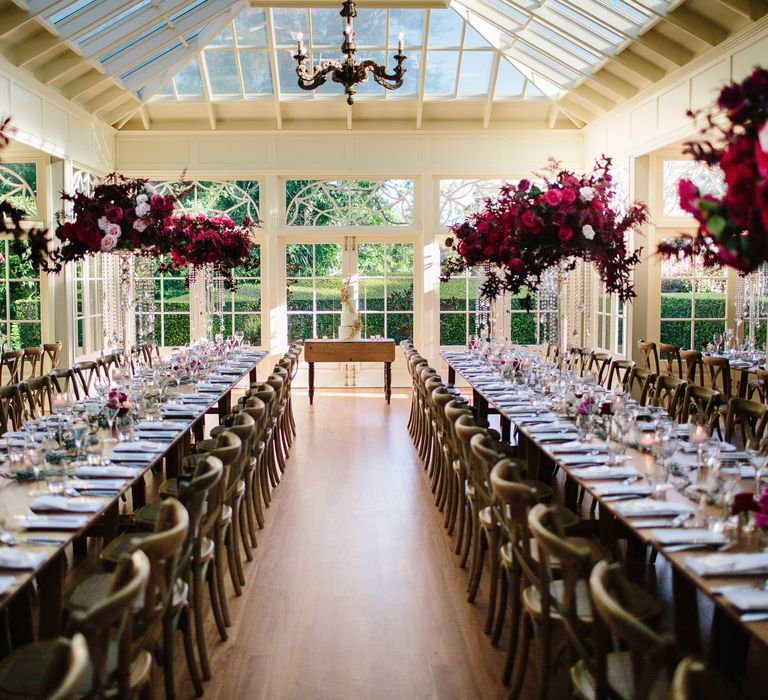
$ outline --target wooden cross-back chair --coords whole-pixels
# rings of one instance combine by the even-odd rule
[[[640,406],[645,406],[654,387],[657,375],[650,370],[636,366],[630,371],[628,382],[628,388],[627,390]]]
[[[23,354],[22,350],[6,351],[0,355],[0,384],[8,385],[18,383],[20,376],[20,367]]]
[[[682,350],[680,353],[681,359],[685,366],[685,377],[688,383],[703,386],[705,385],[704,368],[701,352],[693,350]]]
[[[73,368],[56,368],[48,374],[51,381],[51,391],[54,393],[65,394],[70,400],[80,401],[81,395],[78,376]]]
[[[19,383],[19,387],[23,402],[23,411],[25,418],[30,419],[38,418],[44,415],[49,415],[52,411],[52,399],[51,380],[48,375],[43,375],[25,380]]]
[[[23,349],[23,353],[19,370],[19,380],[29,379],[30,378],[42,375],[43,351],[43,347],[28,347]]]
[[[680,379],[685,379],[681,355],[679,347],[673,344],[660,342],[658,348],[660,359],[663,363],[663,369],[666,374],[676,377]]]
[[[685,389],[687,385],[686,381],[677,377],[666,374],[656,378],[655,385],[655,389],[651,403],[654,406],[659,406],[665,409],[672,420],[678,420],[682,408]]]
[[[687,422],[691,420],[703,426],[711,437],[716,428],[719,430],[719,407],[722,401],[721,393],[713,389],[692,384],[688,384],[685,390],[682,409],[680,415],[680,422]]]
[[[594,373],[596,379],[596,383],[602,386],[604,382],[608,379],[610,365],[612,358],[611,354],[597,351],[592,351],[589,355],[587,371]]]
[[[658,351],[656,342],[651,341],[639,340],[637,346],[643,356],[644,368],[652,371],[657,377],[660,373],[660,368]]]
[[[58,367],[62,345],[62,341],[54,341],[56,342],[43,344],[43,355],[41,372],[50,372]]]
[[[630,374],[636,363],[631,360],[626,360],[619,359],[611,361],[605,386],[609,391],[618,387],[623,391],[627,391]]]
[[[740,424],[742,431],[743,446],[757,449],[762,441],[765,434],[768,421],[768,408],[765,404],[733,396],[728,402],[725,426],[725,441],[732,442],[736,434],[736,426]]]
[[[74,364],[73,369],[76,377],[79,384],[78,388],[83,398],[90,396],[96,385],[102,382],[103,376],[100,362],[91,360],[79,362]]]
[[[709,385],[714,389],[720,392],[725,402],[733,396],[732,392],[730,368],[730,363],[728,359],[723,357],[704,356],[702,359]]]
[[[760,402],[765,402],[768,398],[768,370],[763,369],[759,369],[754,372],[754,377],[751,372],[750,375],[747,387],[747,398],[752,399],[756,393]]]
[[[4,385],[0,387],[0,436],[8,431],[19,430],[21,427],[24,415],[22,397],[18,384]]]

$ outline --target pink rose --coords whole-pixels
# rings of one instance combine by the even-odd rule
[[[547,191],[544,196],[547,203],[552,206],[556,206],[560,204],[563,198],[562,191],[556,188],[552,188]]]
[[[116,236],[109,234],[105,234],[101,241],[101,251],[108,252],[112,250],[116,247],[118,240]]]
[[[109,223],[104,230],[106,235],[112,236],[116,238],[120,237],[122,232],[120,226],[115,223]]]
[[[138,217],[144,217],[150,214],[151,208],[149,203],[145,202],[139,202],[135,208],[135,212]]]
[[[567,205],[571,204],[575,201],[576,197],[576,192],[572,189],[569,188],[562,191],[562,199],[563,203]]]
[[[145,231],[148,226],[146,222],[145,222],[141,219],[136,219],[133,224],[133,228],[140,233]]]

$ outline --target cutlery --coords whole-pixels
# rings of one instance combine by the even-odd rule
[[[0,542],[10,547],[13,547],[17,545],[17,541],[13,535],[6,531],[2,531],[0,534]]]

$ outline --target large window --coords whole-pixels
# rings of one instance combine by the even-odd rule
[[[343,249],[341,243],[288,243],[286,247],[286,292],[288,337],[289,341],[318,337],[338,338],[341,312],[340,292],[342,279]]]
[[[193,180],[181,182],[157,181],[155,185],[161,194],[173,194],[176,198],[176,213],[201,214],[211,216],[215,214],[224,214],[240,226],[246,218],[253,222],[259,222],[260,188],[258,181],[254,180],[211,181],[206,180]]]
[[[0,272],[3,278],[0,287],[0,307],[2,315],[0,319],[0,331],[4,337],[2,341],[11,349],[20,349],[26,347],[40,345],[42,341],[41,320],[41,291],[39,274],[33,270],[32,265],[24,260],[26,244],[16,244],[13,240],[3,239],[0,244],[4,259],[0,266]]]
[[[709,194],[720,196],[724,194],[725,186],[723,174],[721,170],[693,160],[664,160],[662,176],[663,198],[663,215],[669,217],[686,217],[690,216],[679,207],[678,184],[681,179],[691,180],[704,194]]]
[[[136,283],[139,285],[151,281],[150,287],[154,287],[155,317],[155,341],[162,346],[176,346],[185,344],[190,341],[190,289],[187,284],[184,272],[169,274],[162,274],[159,270],[160,260],[153,260],[149,266],[137,266]],[[145,276],[140,273],[144,268],[149,270],[151,277]],[[139,311],[137,315],[140,319],[143,314]]]
[[[378,336],[394,339],[398,343],[413,336],[414,256],[414,246],[410,243],[358,243],[357,248],[358,296],[363,338]]]
[[[439,216],[440,223],[447,226],[462,220],[479,208],[486,197],[494,197],[498,194],[503,181],[499,179],[449,179],[440,181]]]
[[[626,305],[614,294],[607,294],[603,287],[599,292],[597,298],[596,320],[597,330],[596,346],[602,349],[622,355],[625,351],[626,317]]]
[[[261,269],[255,272],[241,268],[234,268],[233,274],[235,290],[224,290],[224,322],[223,333],[225,337],[230,337],[235,331],[243,331],[245,339],[250,340],[253,345],[261,345],[262,334],[261,313],[262,309],[261,292]],[[261,258],[261,248],[260,244],[254,244],[250,250],[250,257],[260,262]],[[220,320],[217,315],[213,317],[213,334],[219,333]]]
[[[414,185],[413,180],[388,179],[375,181],[359,180],[286,180],[285,188],[286,225],[293,227],[335,226],[340,227],[375,226],[401,226],[413,223]]]
[[[725,331],[726,313],[726,272],[722,269],[704,268],[698,260],[682,259],[684,260],[663,260],[662,265],[661,296],[661,314],[660,337],[662,342],[671,343],[684,348],[698,349]]]
[[[34,219],[38,214],[37,191],[37,167],[35,162],[5,162],[0,164],[0,200],[8,200],[16,207],[24,211],[28,217]]]

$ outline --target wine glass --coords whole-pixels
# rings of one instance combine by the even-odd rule
[[[39,484],[40,476],[40,469],[42,458],[41,451],[34,447],[30,447],[25,452],[25,459],[31,470],[34,476],[35,486],[29,491],[29,495],[40,495],[46,491],[40,488]]]
[[[76,459],[80,458],[83,452],[84,443],[88,432],[88,423],[81,418],[75,420],[71,427],[76,449]]]
[[[242,346],[242,345],[244,338],[244,331],[240,330],[236,330],[234,334],[234,336],[238,346]]]

